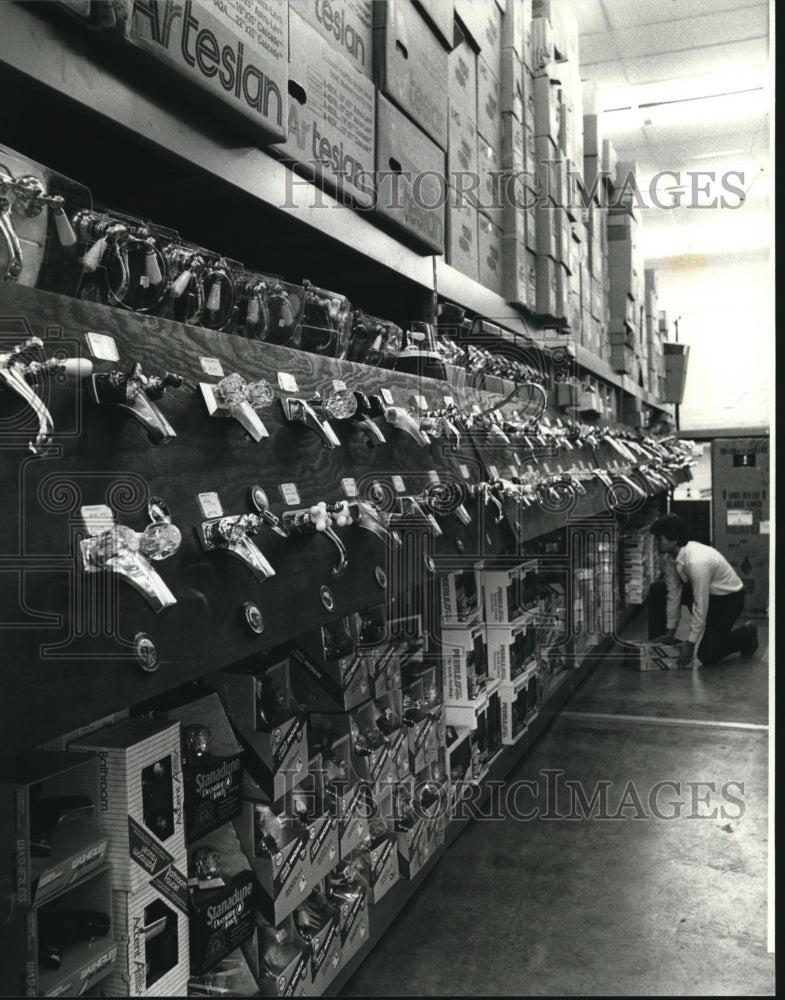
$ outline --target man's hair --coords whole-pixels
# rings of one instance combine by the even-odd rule
[[[650,533],[656,537],[663,537],[672,542],[676,542],[681,546],[686,545],[689,540],[688,530],[686,525],[682,518],[674,514],[669,514],[659,518],[651,525]]]

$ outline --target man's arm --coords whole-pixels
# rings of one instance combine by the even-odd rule
[[[691,625],[688,641],[694,646],[698,641],[705,627],[706,617],[710,595],[711,573],[711,568],[709,564],[691,566],[690,573],[693,595],[693,602]]]
[[[666,618],[667,630],[670,635],[674,634],[678,625],[680,613],[682,590],[683,584],[674,564],[670,557],[666,556],[662,559],[664,579],[667,587]]]

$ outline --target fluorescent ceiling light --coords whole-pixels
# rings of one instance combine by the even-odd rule
[[[731,150],[717,151],[694,156],[693,159],[697,160],[712,159],[725,156],[729,156],[743,154],[747,153],[749,151],[742,149],[735,149]]]

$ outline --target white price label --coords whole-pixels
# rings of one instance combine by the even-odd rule
[[[490,475],[494,478],[499,478],[498,468],[494,465],[489,465],[488,468]]]
[[[211,518],[222,517],[224,513],[223,508],[218,495],[215,491],[206,493],[201,493],[197,495],[197,501],[204,517],[209,519]]]
[[[753,522],[753,512],[746,510],[739,510],[731,509],[727,511],[727,526],[752,526]]]
[[[418,394],[413,397],[415,401],[417,407],[421,410],[428,410],[428,405],[426,400],[423,395]]]
[[[509,470],[510,477],[514,479],[518,476],[518,471],[516,467],[512,465],[508,466]]]
[[[430,470],[428,473],[428,478],[431,483],[435,485],[439,485],[440,481],[438,473],[434,470]]]
[[[761,521],[759,527],[759,533],[761,534],[770,535],[770,521]]]
[[[556,467],[557,473],[563,473],[563,466],[559,463],[557,463]]]
[[[549,466],[547,462],[542,461],[542,466],[546,473],[550,475],[552,474]]]
[[[110,507],[103,505],[89,505],[81,508],[80,512],[86,529],[89,535],[93,536],[102,533],[110,528],[114,525],[114,516]]]
[[[355,498],[357,495],[357,488],[355,478],[350,477],[342,479],[342,485],[345,495],[349,498]]]
[[[444,396],[444,402],[446,406],[451,406],[455,405],[454,402],[454,398],[451,396]]]
[[[289,506],[294,506],[300,504],[300,497],[295,483],[283,483],[279,485],[279,491],[285,503]]]
[[[393,475],[392,480],[395,490],[400,493],[406,493],[406,487],[402,478],[398,475]]]
[[[281,389],[288,393],[295,393],[299,391],[297,381],[292,374],[285,372],[278,372],[278,382]]]
[[[520,458],[517,452],[514,452],[513,455],[514,460],[517,466],[520,466],[522,463]]]
[[[391,392],[388,388],[384,387],[380,391],[382,398],[386,405],[390,406],[394,405],[393,397]]]
[[[344,381],[337,379],[333,379],[332,382],[333,392],[346,392],[346,385]]]
[[[470,479],[470,472],[468,468],[465,464],[461,464],[459,467],[460,472],[463,478]]]
[[[100,360],[115,361],[119,361],[119,356],[116,344],[114,338],[110,335],[93,332],[89,332],[84,335],[92,355]]]
[[[203,371],[209,375],[217,377],[223,377],[224,373],[220,360],[216,358],[204,357],[200,356],[199,360]]]

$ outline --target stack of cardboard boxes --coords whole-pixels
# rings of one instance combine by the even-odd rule
[[[640,321],[640,308],[643,302],[643,262],[639,232],[640,210],[631,188],[636,184],[637,167],[634,163],[620,161],[617,166],[618,192],[608,212],[608,257],[610,318],[608,334],[611,348],[611,364],[615,371],[628,375],[637,382],[641,380],[643,355]]]
[[[646,389],[657,399],[661,398],[662,392],[661,380],[664,376],[663,340],[666,338],[660,328],[657,288],[657,278],[656,271],[650,267],[644,271],[645,289],[644,326],[644,336],[647,349],[648,371],[646,382]]]

